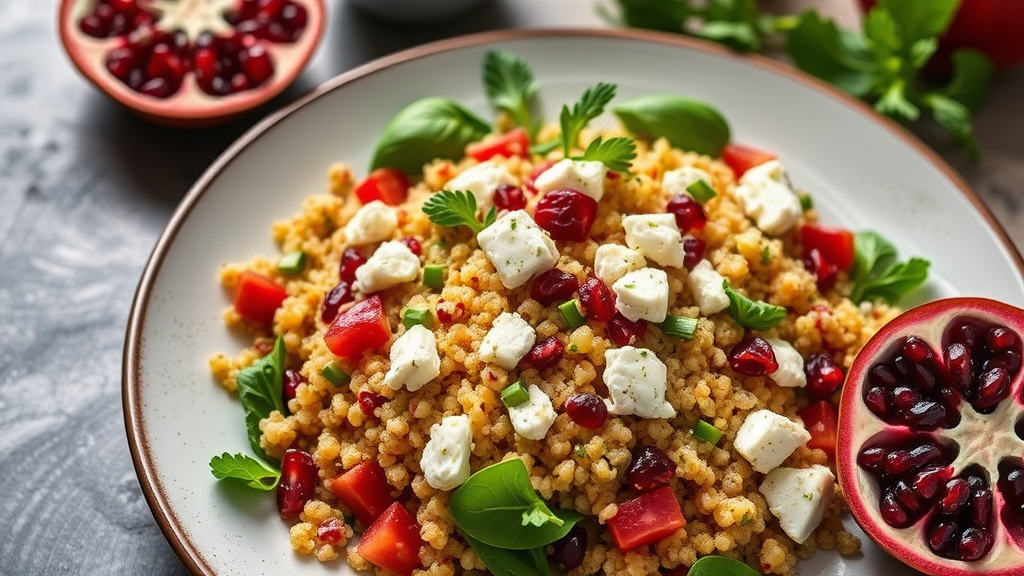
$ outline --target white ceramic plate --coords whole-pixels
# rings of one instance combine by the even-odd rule
[[[1021,258],[988,212],[949,167],[900,128],[877,117],[869,108],[783,66],[759,57],[742,57],[682,38],[621,31],[499,31],[442,42],[373,62],[336,78],[296,104],[262,122],[224,153],[186,196],[164,232],[141,279],[126,337],[123,390],[126,421],[136,469],[155,517],[184,563],[195,575],[306,575],[350,573],[345,562],[323,564],[290,550],[286,525],[278,520],[272,495],[224,489],[210,474],[207,462],[215,453],[249,451],[238,401],[223,392],[209,373],[206,360],[213,351],[234,351],[244,346],[222,325],[221,311],[230,301],[217,282],[219,265],[275,252],[269,231],[270,221],[294,214],[305,196],[324,191],[328,165],[344,160],[363,175],[374,143],[391,116],[411,100],[430,95],[449,96],[487,118],[492,115],[481,86],[480,71],[484,51],[494,48],[508,49],[526,57],[539,81],[546,118],[556,118],[561,104],[575,101],[585,88],[601,80],[618,84],[620,101],[651,93],[677,92],[714,103],[729,119],[735,140],[778,152],[797,186],[811,191],[825,221],[857,229],[873,228],[896,243],[902,255],[924,255],[934,263],[931,280],[918,299],[950,295],[981,295],[1024,306],[1024,276]],[[800,575],[912,574],[865,540],[864,553],[845,561],[833,552],[820,552],[800,566]]]

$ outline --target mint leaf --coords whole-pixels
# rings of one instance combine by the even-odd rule
[[[730,301],[729,313],[732,318],[743,327],[751,329],[764,331],[776,327],[786,316],[786,309],[763,301],[755,301],[733,290],[728,280],[723,280],[723,287]]]
[[[483,223],[477,220],[477,204],[475,196],[470,191],[459,191],[443,190],[432,195],[423,205],[423,211],[433,223],[448,227],[466,226],[478,233],[495,220],[496,212],[493,208],[486,216]]]
[[[580,160],[601,162],[610,170],[618,172],[628,172],[636,156],[635,143],[632,139],[624,137],[615,137],[605,140],[599,135],[589,144],[582,156],[575,158]]]
[[[565,157],[569,157],[574,147],[578,144],[579,134],[589,123],[593,119],[601,115],[606,105],[614,98],[616,91],[616,85],[607,83],[600,83],[586,89],[579,102],[575,103],[571,109],[567,105],[563,105],[560,116],[561,137]]]
[[[273,411],[285,412],[282,390],[282,380],[286,354],[283,338],[278,337],[271,352],[239,372],[236,378],[240,402],[245,412],[245,418],[249,443],[255,454],[268,461],[273,461],[260,446],[260,435],[259,422],[270,415]]]
[[[219,456],[214,456],[209,463],[212,473],[218,480],[231,479],[242,481],[247,486],[258,490],[269,491],[276,487],[280,478],[279,470],[259,460],[242,453],[232,454],[226,452]]]
[[[527,128],[533,135],[530,107],[532,101],[539,88],[539,83],[534,77],[528,63],[521,57],[511,52],[500,50],[491,50],[486,53],[483,66],[483,80],[486,93],[492,105],[496,108],[506,111],[518,125]]]

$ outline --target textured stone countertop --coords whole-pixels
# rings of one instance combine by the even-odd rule
[[[128,449],[121,406],[121,366],[124,331],[134,290],[156,239],[190,185],[222,150],[259,118],[259,113],[220,128],[188,132],[155,127],[125,112],[81,79],[63,53],[55,33],[57,1],[0,0],[0,537],[0,576],[188,574],[161,534],[142,495]],[[293,88],[260,113],[266,113],[334,75],[379,56],[434,39],[497,28],[606,25],[595,14],[591,0],[494,0],[456,21],[428,28],[405,30],[374,22],[340,0],[332,0],[327,36],[313,61]],[[984,160],[973,164],[938,137],[924,135],[977,191],[1020,247],[1024,241],[1024,67],[998,77],[988,104],[975,120]],[[847,0],[821,2],[841,19],[857,18]]]

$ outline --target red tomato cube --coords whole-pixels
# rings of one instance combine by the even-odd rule
[[[809,448],[819,448],[826,452],[831,459],[835,457],[837,439],[838,417],[836,409],[826,400],[819,400],[810,403],[797,412],[812,438],[806,443]]]
[[[338,497],[340,501],[351,509],[360,523],[369,526],[395,501],[391,496],[391,486],[388,482],[384,470],[376,460],[369,460],[361,463],[333,479],[330,484],[330,488]]]
[[[483,162],[500,155],[509,158],[516,156],[526,156],[529,152],[529,137],[525,128],[517,127],[509,132],[466,146],[466,154],[479,162]]]
[[[420,564],[418,555],[422,542],[419,534],[420,528],[415,519],[400,502],[395,502],[389,507],[367,529],[360,539],[357,549],[358,554],[371,563],[402,576],[409,576]]]
[[[356,195],[362,203],[366,204],[375,200],[380,200],[389,205],[396,206],[404,202],[407,198],[410,185],[409,177],[402,171],[392,168],[379,168],[374,170],[363,180],[357,186],[355,190]]]
[[[809,254],[812,249],[817,249],[826,262],[833,264],[838,270],[847,271],[853,266],[855,253],[854,242],[854,234],[849,230],[842,228],[817,224],[805,224],[800,228],[802,246],[804,255]]]
[[[745,145],[733,143],[729,143],[724,148],[722,154],[722,161],[732,169],[738,180],[748,169],[763,163],[778,158],[776,154]]]
[[[275,283],[272,279],[252,271],[246,270],[240,275],[234,299],[234,309],[245,319],[267,326],[272,324],[276,310],[280,307],[288,295],[284,288]]]
[[[357,360],[364,351],[382,346],[389,340],[392,334],[390,325],[383,309],[383,302],[379,295],[374,295],[355,304],[337,315],[324,336],[325,344],[335,355],[348,360]]]
[[[670,486],[664,486],[655,490],[645,493],[618,505],[618,513],[607,521],[607,527],[617,547],[623,552],[657,542],[671,535],[686,525],[679,502]]]

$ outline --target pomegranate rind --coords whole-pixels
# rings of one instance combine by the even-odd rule
[[[887,424],[875,416],[863,401],[864,388],[869,368],[890,354],[904,337],[913,334],[921,337],[939,353],[944,331],[954,318],[972,318],[984,323],[1005,325],[1024,335],[1024,310],[990,299],[975,297],[958,297],[937,300],[908,310],[884,326],[861,349],[849,371],[840,402],[837,450],[837,471],[838,481],[853,517],[869,537],[889,553],[912,568],[932,576],[954,576],[983,574],[987,576],[1019,576],[1024,573],[1024,551],[1013,540],[997,517],[1004,504],[1000,492],[993,489],[995,518],[992,525],[994,543],[989,553],[981,559],[969,562],[940,557],[928,549],[924,533],[924,519],[907,528],[895,528],[882,521],[878,508],[880,492],[877,480],[857,464],[858,453],[867,442],[885,431],[904,428]],[[1005,402],[1020,402],[1022,379],[1019,373],[1011,386],[1010,396]]]
[[[292,0],[307,9],[308,18],[305,30],[297,41],[291,44],[269,43],[268,48],[274,63],[274,74],[263,84],[252,89],[224,96],[208,95],[199,88],[193,73],[187,73],[179,90],[175,95],[165,99],[154,98],[135,91],[110,74],[104,64],[106,54],[121,43],[121,37],[98,39],[85,34],[78,28],[78,22],[85,9],[93,0],[62,0],[58,12],[58,29],[60,39],[66,53],[79,72],[97,88],[131,111],[152,122],[173,127],[194,128],[211,126],[228,122],[265,103],[282,92],[295,81],[315,52],[323,35],[326,17],[325,0]]]

